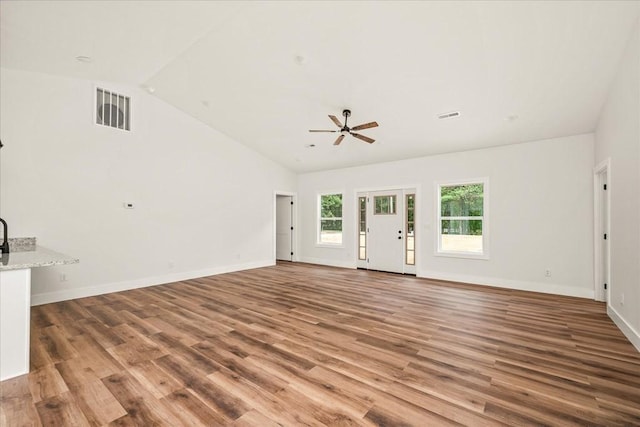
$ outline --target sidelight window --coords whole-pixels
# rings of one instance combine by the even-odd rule
[[[406,223],[405,232],[406,236],[405,243],[405,263],[408,265],[415,265],[415,198],[415,194],[406,194]]]
[[[358,204],[359,208],[358,215],[359,228],[358,237],[358,260],[366,260],[366,201],[366,197],[358,197]]]

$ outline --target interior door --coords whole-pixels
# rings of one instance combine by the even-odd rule
[[[293,217],[293,196],[276,195],[276,259],[281,260],[292,261],[292,257]]]
[[[403,273],[405,232],[404,231],[404,203],[402,190],[369,192],[367,218],[369,231],[367,240],[368,260],[368,268],[374,270]]]

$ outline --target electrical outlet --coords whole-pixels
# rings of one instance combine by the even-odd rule
[[[60,273],[60,274],[59,278],[60,282],[65,282],[67,281],[67,277],[65,273]]]
[[[175,267],[175,263],[172,261],[168,261],[167,264],[168,269],[173,269]]]
[[[625,297],[624,293],[621,293],[620,300],[620,305],[623,306],[624,306],[624,303]]]
[[[550,269],[546,269],[545,272],[545,277],[551,277],[551,271]]]

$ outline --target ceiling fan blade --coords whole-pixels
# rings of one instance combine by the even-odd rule
[[[335,116],[331,115],[327,116],[340,128],[344,127],[343,126],[339,120]]]
[[[371,128],[376,127],[378,127],[378,123],[374,121],[375,122],[371,122],[359,125],[352,128],[350,129],[353,130],[359,130]]]
[[[309,130],[309,132],[332,132],[330,133],[340,132],[337,130]]]
[[[333,145],[337,145],[336,146],[340,144],[345,137],[345,135],[340,135],[336,140]]]
[[[373,143],[375,140],[366,136],[355,133],[351,133],[351,135],[355,137],[368,143]]]

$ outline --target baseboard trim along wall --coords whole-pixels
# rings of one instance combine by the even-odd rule
[[[594,290],[587,288],[578,288],[564,285],[549,283],[521,281],[516,280],[455,274],[446,273],[434,271],[419,271],[416,276],[421,278],[451,281],[471,284],[543,293],[566,296],[594,299]],[[319,258],[301,257],[300,262],[353,269],[358,268],[352,261],[338,261]]]
[[[607,313],[612,320],[616,325],[629,340],[640,353],[640,333],[633,328],[614,308],[607,304]]]
[[[117,282],[91,287],[87,287],[72,289],[68,289],[51,292],[31,295],[31,306],[34,306],[99,295],[165,284],[215,275],[275,265],[272,259],[253,262],[209,268],[200,270],[176,273],[168,275],[150,277],[128,281]]]
[[[356,264],[351,261],[340,261],[320,258],[306,257],[301,257],[299,262],[321,265],[344,268],[353,269],[357,268]]]
[[[579,288],[563,285],[550,283],[522,281],[507,279],[488,277],[482,277],[445,273],[434,271],[420,271],[416,276],[422,278],[451,281],[479,285],[543,293],[566,296],[594,299],[594,290],[587,288]]]

